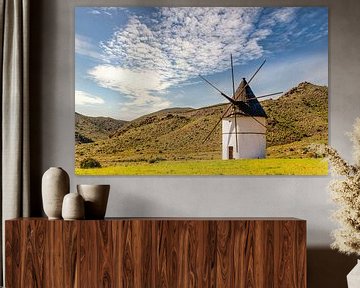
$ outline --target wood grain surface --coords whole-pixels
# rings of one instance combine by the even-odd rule
[[[301,288],[306,287],[306,221],[294,219],[220,219],[174,219],[159,218],[68,221],[56,220],[49,221],[41,218],[24,218],[6,221],[6,287],[83,287],[87,288],[112,287],[152,287],[156,288],[165,287],[173,288],[194,287],[258,288],[267,287]]]

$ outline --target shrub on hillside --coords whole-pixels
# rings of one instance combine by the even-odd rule
[[[86,169],[89,168],[100,168],[101,166],[100,162],[95,159],[91,158],[87,158],[83,160],[82,160],[80,164],[80,168]]]
[[[152,158],[148,160],[148,163],[152,164],[157,163],[161,161],[165,161],[167,159],[160,157],[155,157],[157,158]]]

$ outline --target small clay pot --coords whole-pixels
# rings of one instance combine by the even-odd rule
[[[65,196],[63,200],[62,211],[62,216],[64,220],[77,220],[84,219],[85,213],[84,205],[84,201],[81,195],[75,192],[76,193],[70,193],[66,195]]]

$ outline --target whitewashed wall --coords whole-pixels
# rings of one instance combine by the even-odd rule
[[[266,158],[266,121],[265,117],[240,117],[238,116],[235,122],[235,117],[230,117],[222,119],[222,159],[229,159],[229,146],[233,147],[233,159],[239,159],[243,158],[248,159]],[[237,129],[234,128],[236,124]]]

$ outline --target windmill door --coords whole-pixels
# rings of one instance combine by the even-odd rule
[[[233,146],[229,146],[228,149],[228,156],[229,154],[228,158],[230,159],[234,159],[233,150]]]

